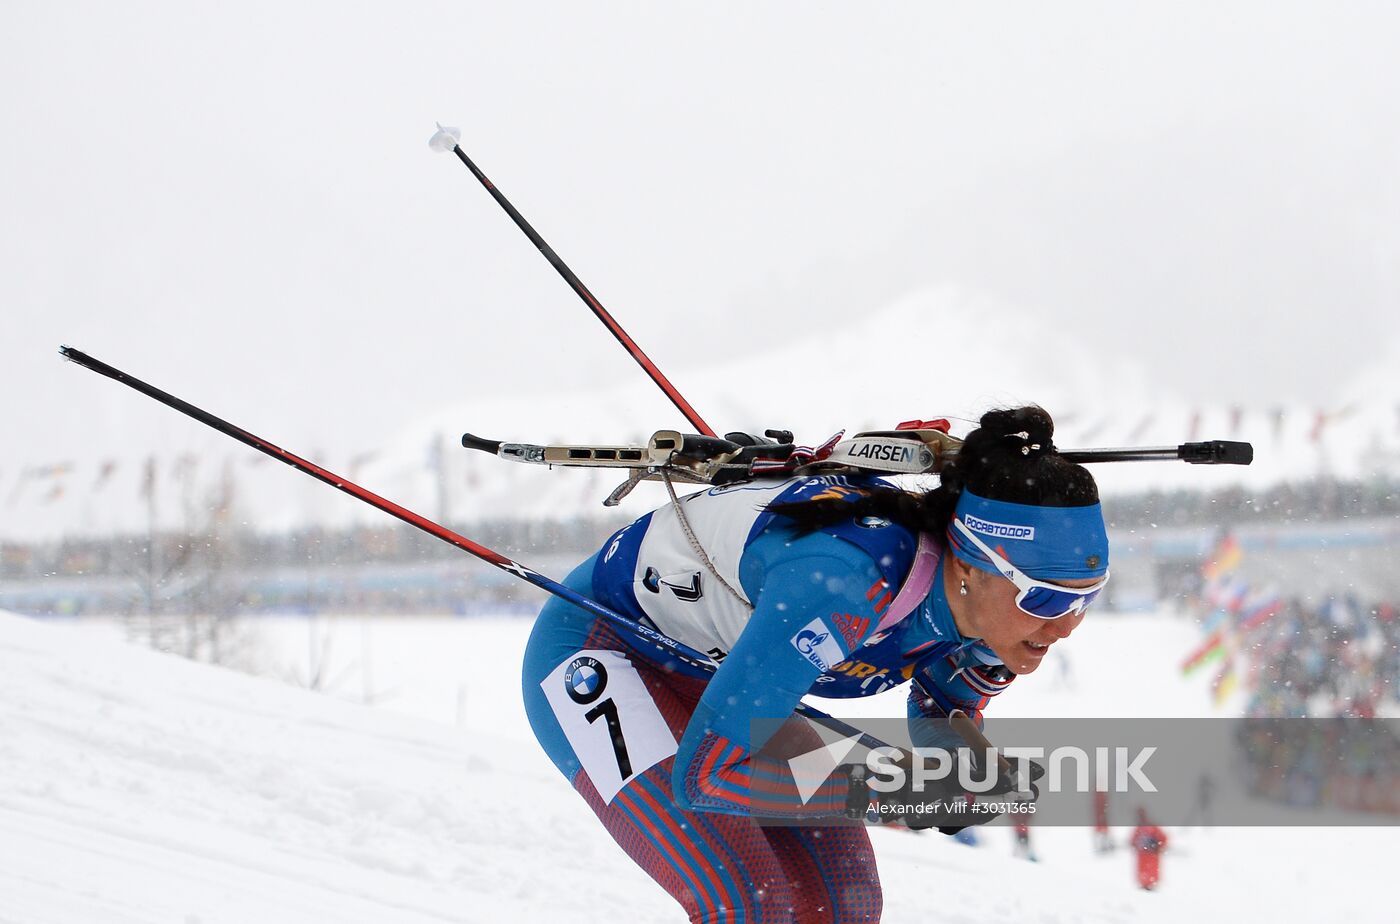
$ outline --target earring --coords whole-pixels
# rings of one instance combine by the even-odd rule
[[[964,597],[968,595],[968,590],[966,581],[962,580],[960,584],[959,594]]]

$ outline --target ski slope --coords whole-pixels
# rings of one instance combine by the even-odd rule
[[[623,914],[638,924],[683,920],[672,901],[622,855],[530,738],[519,700],[517,669],[529,624],[518,620],[265,620],[257,629],[285,671],[314,648],[336,663],[322,665],[347,697],[375,699],[374,707],[129,646],[99,624],[46,624],[0,614],[0,923],[9,924],[284,922],[466,922],[600,920]],[[1199,920],[1384,921],[1392,829],[1226,829],[1170,833],[1177,849],[1164,858],[1164,887],[1152,895],[1135,890],[1129,855],[1093,856],[1087,829],[1034,829],[1039,864],[1011,858],[1011,831],[994,826],[973,849],[941,836],[874,831],[889,922],[1118,922]],[[1195,636],[1189,624],[1161,618],[1103,618],[1087,621],[1074,640],[1072,672],[1054,668],[1020,680],[996,707],[1003,715],[1207,715],[1206,692],[1175,677],[1174,660]]]

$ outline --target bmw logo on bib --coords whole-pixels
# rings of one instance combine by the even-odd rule
[[[603,664],[594,658],[585,656],[574,659],[565,670],[564,681],[566,692],[573,701],[580,704],[590,704],[601,695],[607,683],[607,671]]]

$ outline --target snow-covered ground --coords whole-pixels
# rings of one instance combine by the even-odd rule
[[[284,674],[308,676],[313,651],[333,696],[190,662],[122,643],[114,627],[100,623],[44,624],[0,614],[0,923],[461,922],[600,920],[624,914],[637,923],[681,921],[677,906],[623,856],[532,741],[520,702],[517,671],[528,622],[503,619],[262,620],[254,625],[270,657]],[[1094,855],[1087,829],[1034,829],[1039,864],[1012,858],[1010,830],[993,826],[974,849],[940,836],[874,831],[889,922],[1020,920],[1039,922],[1234,921],[1386,921],[1394,829],[1174,829],[1159,893],[1136,891],[1128,854]],[[1197,637],[1191,624],[1164,617],[1095,616],[1071,640],[1072,663],[1020,679],[995,705],[995,715],[1212,715],[1204,677],[1182,682],[1174,666]]]

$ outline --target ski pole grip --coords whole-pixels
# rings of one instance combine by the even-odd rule
[[[494,455],[498,454],[501,446],[501,441],[495,441],[481,438],[469,433],[464,433],[461,439],[461,442],[464,448],[480,450]]]

